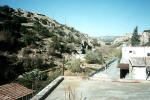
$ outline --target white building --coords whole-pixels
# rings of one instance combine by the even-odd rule
[[[130,59],[132,57],[148,57],[149,56],[150,58],[150,47],[122,47],[122,58],[126,59]]]
[[[147,74],[146,70],[150,71],[149,68],[150,70],[149,66],[150,68],[150,47],[123,47],[122,50],[122,58],[119,65],[118,64],[118,68],[120,68],[120,78],[136,79],[146,80],[147,78]]]

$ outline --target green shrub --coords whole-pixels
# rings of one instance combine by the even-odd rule
[[[52,48],[57,49],[55,50],[60,50],[61,46],[60,42],[59,41],[57,36],[53,36],[52,39],[53,42],[50,44]]]
[[[81,44],[81,39],[79,38],[75,40],[74,43],[77,44]]]
[[[53,69],[53,73],[50,73],[47,79],[48,82],[49,80],[49,83],[53,81],[55,79],[60,75],[61,75],[61,70],[56,70],[55,72]]]
[[[82,72],[82,68],[80,66],[81,62],[80,64],[80,59],[73,59],[75,60],[71,60],[69,64],[69,68],[73,73],[78,72]]]
[[[72,34],[71,33],[68,35],[68,39],[67,37],[66,42],[71,43],[75,42],[75,40]]]
[[[48,53],[48,54],[53,55],[55,54],[55,49],[53,48],[49,48]]]
[[[107,42],[104,44],[108,45],[111,45],[111,42]]]
[[[25,34],[23,37],[24,43],[26,46],[32,44],[36,44],[34,43],[38,40],[37,39],[33,34],[27,33],[29,34]]]
[[[42,36],[46,37],[50,37],[53,36],[53,33],[49,32],[49,31],[46,27],[42,26],[39,22],[35,22],[34,24],[34,28],[38,33],[39,34]]]
[[[75,36],[80,37],[80,34],[78,32],[74,34],[77,35]]]
[[[27,18],[25,17],[17,16],[13,16],[13,20],[20,23],[27,23]]]
[[[61,31],[57,33],[61,36],[65,36],[65,32]]]
[[[41,17],[40,21],[45,25],[47,25],[47,20],[46,19],[42,19]]]
[[[7,15],[9,15],[13,12],[15,11],[7,5],[4,6],[0,6],[0,12],[2,12],[6,14]]]
[[[39,71],[39,69],[35,69],[29,72],[26,72],[23,74],[23,78],[27,80],[33,81],[36,80],[43,80],[47,79],[47,74],[44,72]]]
[[[52,42],[51,44],[52,48],[57,49],[55,50],[60,50],[61,45],[60,42]]]
[[[70,53],[72,49],[67,45],[66,44],[62,44],[61,47],[61,48],[60,52],[65,53]]]
[[[16,75],[15,70],[14,72],[14,68],[12,64],[12,63],[9,58],[4,56],[0,55],[0,60],[1,58],[0,63],[1,68],[0,71],[0,85],[5,84],[3,83],[9,82],[9,81],[14,79]]]
[[[27,17],[31,17],[33,14],[34,13],[28,12]]]
[[[33,18],[37,21],[38,21],[40,20],[36,17]]]
[[[29,71],[36,68],[41,69],[43,68],[43,62],[44,62],[42,58],[38,56],[34,56],[36,57],[28,57],[20,59],[20,63],[21,63],[25,71]]]
[[[102,51],[98,50],[94,50],[96,51],[91,51],[87,52],[85,56],[86,62],[92,64],[97,64],[95,63],[100,64],[101,64],[105,61],[104,60],[102,56]]]
[[[102,46],[99,44],[97,39],[93,39],[93,46],[100,46],[98,47]]]
[[[17,14],[20,16],[25,13],[21,12],[21,8],[20,10],[19,8]]]

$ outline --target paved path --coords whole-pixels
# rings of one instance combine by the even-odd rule
[[[108,68],[103,71],[98,73],[93,76],[94,77],[108,78],[120,78],[119,73],[119,69],[117,68],[118,62],[118,60],[117,60],[111,64]]]

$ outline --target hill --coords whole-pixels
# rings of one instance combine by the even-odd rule
[[[117,46],[117,47],[121,45],[126,42],[126,44],[130,45],[131,44],[130,41],[132,37],[132,34],[127,34],[125,35],[115,39],[112,44],[113,45]]]
[[[101,36],[96,38],[105,42],[112,42],[117,38],[122,37],[120,36]]]
[[[49,69],[56,70],[54,66],[60,69],[62,65],[62,58],[65,58],[65,62],[69,61],[71,58],[73,54],[85,54],[86,50],[90,50],[96,46],[100,46],[100,41],[96,41],[85,34],[81,32],[70,26],[58,23],[57,21],[42,14],[39,14],[27,11],[24,11],[20,9],[14,9],[7,6],[1,6],[0,9],[0,60],[1,58],[0,64],[1,68],[0,73],[0,84],[8,83],[24,73],[27,72],[31,71],[35,69],[40,69],[40,71],[44,71]]]
[[[97,39],[102,41],[105,42],[106,46],[108,44],[110,44],[117,38],[122,37],[120,36],[99,36],[101,37],[96,37]]]

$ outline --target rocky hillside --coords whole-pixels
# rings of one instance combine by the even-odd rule
[[[131,39],[133,34],[131,32],[130,34],[126,34],[126,35],[121,37],[114,40],[113,45],[117,46],[121,46],[123,43],[127,43],[125,44],[129,46],[131,45]],[[149,46],[150,38],[150,31],[145,30],[144,32],[138,33],[138,34],[140,37],[140,46]]]
[[[41,70],[45,70],[54,66],[62,66],[62,58],[64,57],[66,61],[70,60],[72,54],[83,54],[88,50],[92,49],[96,46],[100,46],[99,41],[96,41],[91,38],[87,35],[80,32],[72,27],[65,25],[59,23],[53,19],[46,16],[42,14],[39,14],[21,10],[22,9],[14,9],[7,6],[2,6],[4,7],[0,7],[0,60],[1,71],[0,74],[0,84],[2,84],[14,79],[14,78],[23,73],[34,69],[37,68]]]
[[[120,36],[122,37],[117,38],[113,41],[112,45],[116,45],[117,47],[121,45],[126,42],[128,44],[130,44],[130,39],[132,38],[132,34],[127,34],[124,36]]]
[[[121,36],[99,36],[101,37],[97,37],[97,39],[102,41],[106,43],[110,43],[114,41],[116,39],[120,37]]]

